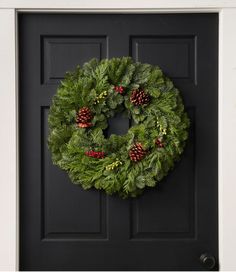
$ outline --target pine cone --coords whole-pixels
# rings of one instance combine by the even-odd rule
[[[76,123],[78,127],[84,128],[92,126],[92,123],[90,121],[92,120],[93,116],[91,111],[88,107],[84,107],[80,109],[78,113],[77,111],[76,119]]]
[[[144,158],[147,152],[144,150],[141,143],[135,143],[137,144],[133,144],[135,145],[130,149],[129,154],[130,159],[135,162],[140,161]]]
[[[149,95],[144,92],[144,90],[142,90],[136,89],[132,91],[130,98],[131,103],[135,105],[135,106],[147,104],[149,103],[150,99]]]
[[[155,142],[155,143],[159,148],[163,148],[164,146],[164,144],[160,138],[157,138]]]

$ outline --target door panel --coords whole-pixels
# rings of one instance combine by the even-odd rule
[[[217,179],[217,62],[218,18],[216,14],[93,14],[21,14],[19,18],[20,64],[20,223],[20,270],[205,270],[198,259],[202,253],[209,252],[218,260]],[[49,107],[58,85],[66,72],[94,57],[99,59],[126,56],[131,55],[134,60],[159,65],[181,91],[191,122],[190,135],[184,154],[172,172],[155,188],[146,190],[142,196],[136,199],[123,200],[116,196],[108,196],[101,192],[94,190],[86,191],[71,183],[66,173],[52,164],[50,153],[47,148],[48,126],[47,120]],[[124,134],[131,125],[130,121],[118,115],[109,120],[108,137],[111,133]]]
[[[41,37],[41,47],[43,51],[42,54],[43,61],[42,66],[42,84],[52,84],[59,83],[62,78],[66,72],[74,69],[78,64],[81,65],[85,62],[92,58],[97,58],[99,59],[107,57],[107,45],[105,36],[82,37],[78,36],[64,37],[66,36],[45,36],[47,35]]]

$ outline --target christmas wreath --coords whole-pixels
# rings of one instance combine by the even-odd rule
[[[93,59],[84,64],[82,68],[78,66],[75,71],[66,73],[65,78],[61,83],[51,105],[48,118],[50,131],[48,142],[49,149],[51,150],[53,163],[68,172],[69,176],[73,183],[81,185],[85,190],[93,187],[104,190],[108,194],[118,193],[122,197],[134,197],[142,193],[145,187],[154,187],[173,167],[183,150],[188,134],[189,120],[184,108],[179,92],[170,80],[164,75],[159,67],[135,62],[129,57],[105,59],[100,61]],[[109,118],[113,117],[117,112],[122,112],[131,119],[133,124],[125,135],[117,135],[105,136]]]

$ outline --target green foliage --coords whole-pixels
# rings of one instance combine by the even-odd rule
[[[48,140],[48,145],[52,155],[53,163],[67,171],[73,183],[81,185],[85,190],[94,187],[100,190],[105,190],[107,194],[117,193],[123,197],[135,197],[141,194],[145,187],[154,187],[171,170],[183,151],[186,140],[188,136],[189,120],[184,108],[179,92],[170,80],[164,76],[159,67],[135,62],[129,57],[105,59],[100,61],[93,59],[80,68],[79,65],[74,72],[67,73],[65,78],[61,83],[51,105],[48,118],[50,133]],[[107,126],[107,120],[119,111],[124,111],[134,123],[125,136],[111,135],[107,140],[104,136],[103,131]],[[79,109],[86,106],[90,108],[93,113],[92,127],[86,129],[76,127],[75,123],[76,113]],[[135,106],[129,101],[132,90],[138,88],[143,89],[151,97],[149,105]],[[132,162],[129,157],[129,149],[137,142],[141,143],[148,154],[139,162]],[[102,160],[86,156],[85,152],[90,150],[104,151],[106,155]],[[120,94],[114,91],[114,86],[123,86],[125,90],[124,94]],[[158,148],[155,142],[157,138],[161,138],[164,143],[164,148]]]

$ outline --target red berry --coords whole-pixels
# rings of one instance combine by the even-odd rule
[[[101,159],[99,158],[104,158],[105,157],[105,153],[102,151],[97,151],[89,150],[91,151],[86,151],[85,154],[86,155],[90,157],[96,158]]]
[[[164,147],[164,143],[159,139],[156,139],[156,144],[159,148],[163,148]]]
[[[122,94],[124,90],[124,87],[122,86],[114,86],[114,90],[119,93]]]

